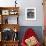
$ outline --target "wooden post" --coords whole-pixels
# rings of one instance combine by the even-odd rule
[[[46,0],[43,0],[43,4],[44,16],[44,42],[45,46],[46,46]]]

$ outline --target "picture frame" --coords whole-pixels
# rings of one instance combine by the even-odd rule
[[[10,10],[9,13],[11,15],[17,15],[18,12],[15,10]]]
[[[25,19],[28,20],[36,20],[36,8],[32,7],[29,7],[25,9]]]
[[[9,15],[9,10],[2,10],[2,15]]]

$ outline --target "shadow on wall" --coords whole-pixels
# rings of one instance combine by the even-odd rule
[[[21,41],[25,32],[28,28],[32,28],[34,31],[35,32],[36,32],[38,38],[41,43],[43,42],[43,36],[41,35],[43,35],[42,31],[43,33],[42,26],[21,26],[20,28],[19,37],[20,41]]]

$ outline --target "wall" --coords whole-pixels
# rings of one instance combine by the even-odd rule
[[[42,0],[37,0],[39,1],[35,0],[23,0],[25,1],[21,0],[20,2],[19,0],[21,7],[20,9],[22,10],[20,11],[21,15],[20,13],[21,17],[20,15],[21,20],[19,19],[20,20],[20,24],[23,26],[43,26],[43,14],[42,7],[43,9],[42,4]],[[31,21],[26,21],[24,15],[25,17],[25,8],[27,8],[28,7],[36,7],[36,17],[37,17],[35,21],[29,20]]]
[[[43,11],[42,0],[37,0],[39,1],[35,0],[17,0],[18,5],[20,8],[20,12],[19,13],[20,17],[19,18],[19,24],[22,26],[43,26]],[[36,20],[31,21],[33,20],[26,21],[28,20],[25,20],[25,8],[27,8],[28,7],[35,7],[36,9]],[[15,5],[14,1],[16,0],[8,0],[10,1],[6,0],[0,0],[0,6],[3,6],[1,7],[6,6],[4,7],[9,6],[15,6]]]

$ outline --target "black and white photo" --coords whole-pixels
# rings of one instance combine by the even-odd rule
[[[36,20],[36,8],[26,8],[25,10],[25,14],[26,20]]]

